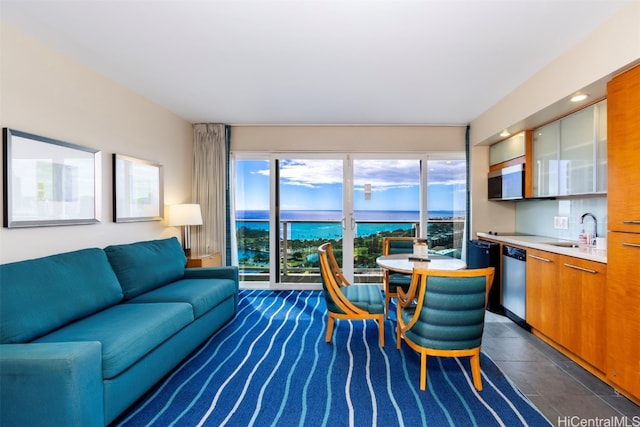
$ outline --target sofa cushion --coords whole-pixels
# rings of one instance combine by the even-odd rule
[[[182,278],[184,274],[186,259],[184,252],[177,238],[173,237],[168,239],[148,241],[128,244],[108,246],[105,251],[123,290],[125,299],[129,299],[148,291]]]
[[[35,259],[0,265],[0,318],[2,326],[0,333],[1,343],[24,343],[46,334],[73,321],[104,309],[119,302],[123,296],[122,290],[103,250],[92,248]]]
[[[128,301],[130,303],[180,302],[190,303],[193,308],[195,318],[197,319],[228,298],[233,297],[237,291],[237,286],[235,281],[228,279],[183,279],[143,294]]]
[[[36,342],[62,342],[99,341],[102,345],[102,362],[103,378],[108,379],[113,378],[125,370],[194,320],[193,313],[190,305],[185,303],[159,303],[155,304],[120,304],[69,325],[43,337],[39,338]]]

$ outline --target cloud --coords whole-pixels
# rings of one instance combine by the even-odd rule
[[[466,162],[463,160],[432,160],[428,162],[429,171],[428,169],[428,182],[432,185],[466,185]]]
[[[354,160],[354,185],[356,189],[361,189],[366,184],[371,184],[373,191],[383,191],[391,189],[416,186],[419,180],[420,170],[420,163],[416,160],[368,160]],[[342,160],[320,159],[305,159],[303,160],[281,160],[280,165],[280,175],[283,185],[305,186],[314,189],[320,185],[339,184],[343,182]],[[464,161],[460,160],[451,161],[441,160],[433,160],[428,162],[429,168],[428,174],[429,184],[452,185],[465,185],[466,166]],[[261,172],[268,174],[268,170]]]
[[[419,163],[415,161],[397,160],[368,160],[364,161],[356,161],[354,184],[356,188],[360,188],[367,184],[371,184],[373,188],[379,190],[417,185],[419,178]],[[343,169],[341,160],[315,159],[306,159],[304,160],[283,160],[280,164],[280,176],[284,185],[291,185],[313,187],[329,184],[339,184],[343,182]]]

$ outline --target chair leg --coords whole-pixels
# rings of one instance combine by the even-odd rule
[[[380,315],[377,320],[379,325],[379,336],[380,346],[383,347],[384,347],[384,315]]]
[[[327,330],[325,340],[325,342],[330,342],[334,325],[334,319],[329,313],[328,317]]]
[[[389,296],[388,291],[385,291],[385,314],[387,319],[389,319],[389,309],[390,301],[391,297]]]
[[[421,360],[420,381],[420,388],[422,391],[426,390],[427,367],[427,354],[425,353],[421,353]]]
[[[481,378],[479,348],[476,353],[470,357],[470,361],[472,373],[472,376],[475,388],[479,391],[482,391],[483,388]]]

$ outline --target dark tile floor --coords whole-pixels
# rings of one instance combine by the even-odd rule
[[[487,312],[485,331],[482,349],[549,420],[554,426],[565,427],[588,425],[619,425],[625,427],[640,427],[640,407],[619,394],[615,390],[527,331],[518,326],[506,317]]]

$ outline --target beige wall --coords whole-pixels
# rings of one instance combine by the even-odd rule
[[[178,230],[166,227],[164,222],[113,224],[111,216],[111,154],[116,152],[159,162],[165,165],[165,204],[188,201],[190,197],[190,164],[192,131],[189,123],[123,87],[5,24],[0,25],[0,125],[99,149],[103,151],[102,192],[102,223],[95,225],[17,229],[0,229],[0,263],[85,247],[127,242],[178,234]],[[546,67],[471,123],[471,170],[472,232],[492,230],[505,231],[515,223],[513,203],[487,202],[486,197],[487,148],[480,146],[495,140],[502,129],[509,128],[513,131],[548,120],[566,108],[563,99],[577,90],[593,86],[595,91],[601,91],[610,76],[640,59],[640,1],[632,3],[583,41]],[[238,151],[355,151],[451,152],[464,149],[464,127],[410,126],[235,126],[232,131],[232,149]]]
[[[566,99],[583,88],[588,88],[593,101],[606,95],[606,83],[611,77],[640,60],[640,1],[632,1],[630,4],[575,46],[535,74],[530,79],[471,122],[470,140],[472,145],[484,144],[497,140],[500,132],[508,127],[512,134],[527,128],[532,128],[577,108]]]
[[[30,258],[88,247],[103,247],[107,245],[178,235],[180,230],[167,227],[165,221],[129,223],[112,223],[112,152],[158,162],[164,165],[165,181],[165,204],[189,201],[191,194],[191,155],[192,127],[189,123],[155,104],[11,27],[1,23],[0,30],[0,125],[22,131],[102,150],[102,223],[93,225],[0,229],[0,263]]]
[[[584,89],[591,94],[590,103],[606,95],[606,82],[621,70],[640,61],[640,1],[634,1],[620,12],[578,44],[570,49],[488,110],[470,123],[472,196],[472,219],[471,234],[481,231],[515,231],[515,202],[489,202],[486,196],[486,175],[488,171],[488,154],[485,145],[500,140],[498,134],[504,129],[508,129],[513,133],[526,129],[531,129],[576,109],[567,99],[577,91]]]
[[[470,231],[471,239],[477,238],[475,233],[493,231],[503,233],[515,232],[516,216],[515,202],[511,201],[488,201],[487,196],[488,189],[487,182],[487,176],[489,169],[489,146],[476,146],[471,148],[470,157],[470,169],[472,177],[470,181],[470,199],[471,218]]]
[[[445,152],[464,151],[466,127],[461,126],[233,126],[232,131],[232,151],[306,151],[333,152],[420,152]]]

